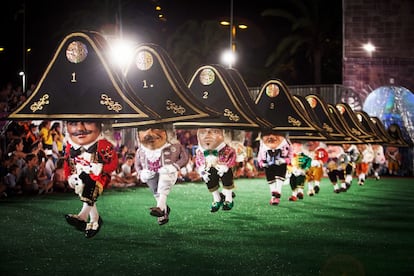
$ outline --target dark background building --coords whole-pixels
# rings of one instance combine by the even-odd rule
[[[360,97],[362,102],[371,91],[381,86],[391,85],[402,86],[413,92],[414,90],[414,2],[410,0],[343,0],[343,85],[352,88]],[[363,44],[370,42],[376,48],[371,54],[363,49]]]

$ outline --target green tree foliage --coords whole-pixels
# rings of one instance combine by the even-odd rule
[[[338,66],[337,62],[340,62],[341,52],[341,10],[331,8],[329,4],[336,1],[312,0],[291,0],[286,7],[274,9],[267,9],[262,12],[262,16],[267,16],[276,17],[289,23],[291,31],[281,38],[267,58],[265,66],[271,68],[272,73],[276,75],[288,76],[292,81],[303,82],[304,71],[312,72],[311,77],[308,82],[318,84],[323,82],[323,77],[322,75],[325,71],[327,80],[335,69],[332,72],[331,66]],[[332,13],[339,13],[333,17]]]
[[[172,59],[185,80],[189,80],[189,79],[197,68],[205,64],[216,64],[220,62],[220,56],[222,52],[228,45],[228,32],[216,21],[205,21],[189,20],[179,27],[168,37],[167,42],[166,49]]]

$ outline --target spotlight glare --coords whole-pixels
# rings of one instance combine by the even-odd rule
[[[224,52],[223,53],[221,57],[222,63],[223,63],[229,66],[230,69],[235,63],[236,61],[236,55],[233,51],[229,50],[228,50]]]
[[[116,64],[122,68],[123,68],[130,62],[133,57],[134,51],[134,45],[135,44],[130,41],[124,40],[117,40],[112,43],[111,48],[111,58],[113,63]]]
[[[364,50],[370,54],[376,50],[376,48],[373,44],[369,42],[370,43],[363,44],[363,46],[362,46]]]

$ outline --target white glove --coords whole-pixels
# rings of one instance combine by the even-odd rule
[[[275,165],[281,165],[286,163],[285,159],[283,158],[275,160]]]
[[[84,184],[82,180],[80,179],[78,174],[73,174],[69,176],[68,181],[69,186],[73,189],[74,189],[76,194],[81,195],[83,191],[85,185]]]
[[[202,178],[206,183],[210,181],[210,173],[206,171],[202,170],[204,171],[200,171],[200,173],[199,173]]]
[[[321,164],[319,160],[312,160],[311,163],[311,167],[320,167],[321,165]]]
[[[141,182],[145,183],[149,180],[153,178],[154,178],[154,177],[156,173],[153,171],[151,171],[147,169],[142,169],[144,170],[141,170],[140,174],[140,178]]]
[[[101,163],[91,163],[90,165],[90,169],[89,173],[91,173],[95,175],[100,175],[102,171],[103,167],[103,164]]]
[[[229,167],[226,165],[221,165],[219,164],[215,166],[216,170],[217,168],[218,174],[221,178],[224,174],[225,173],[228,171]]]
[[[162,167],[158,170],[159,174],[166,174],[173,173],[177,172],[177,168],[174,165],[170,164],[171,165],[166,165]]]
[[[263,168],[268,168],[269,166],[267,162],[263,162],[262,165]]]
[[[297,176],[304,175],[304,171],[299,169],[294,169],[292,173],[293,175]]]
[[[99,163],[91,163],[88,165],[76,164],[76,170],[77,174],[81,174],[83,172],[89,174],[91,173],[95,175],[100,175],[102,171],[103,167],[103,164]]]

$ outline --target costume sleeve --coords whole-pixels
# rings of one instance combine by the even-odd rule
[[[227,160],[226,165],[230,168],[234,167],[236,165],[236,161],[237,155],[236,150],[228,145],[226,146],[228,151],[228,156]]]
[[[134,166],[137,173],[139,175],[140,173],[143,169],[143,163],[142,165],[141,160],[140,149],[138,148],[135,154],[135,157]]]
[[[103,162],[103,172],[110,174],[117,169],[118,165],[118,160],[117,153],[113,145],[109,141],[105,140],[101,140],[99,141],[98,150],[100,155],[101,155]]]
[[[64,164],[63,168],[64,170],[64,174],[67,179],[71,174],[71,169],[69,163],[70,155],[70,151],[71,145],[68,143],[67,142],[66,148]]]
[[[205,158],[203,153],[200,148],[199,146],[196,150],[196,154],[195,163],[196,168],[204,167],[205,163]]]
[[[266,150],[265,150],[263,145],[261,144],[260,144],[257,157],[258,163],[261,168],[263,168],[263,165],[266,160]]]
[[[189,159],[189,155],[186,149],[180,144],[176,144],[174,145],[173,145],[177,150],[178,151],[177,160],[174,161],[174,164],[178,170],[187,165]]]

